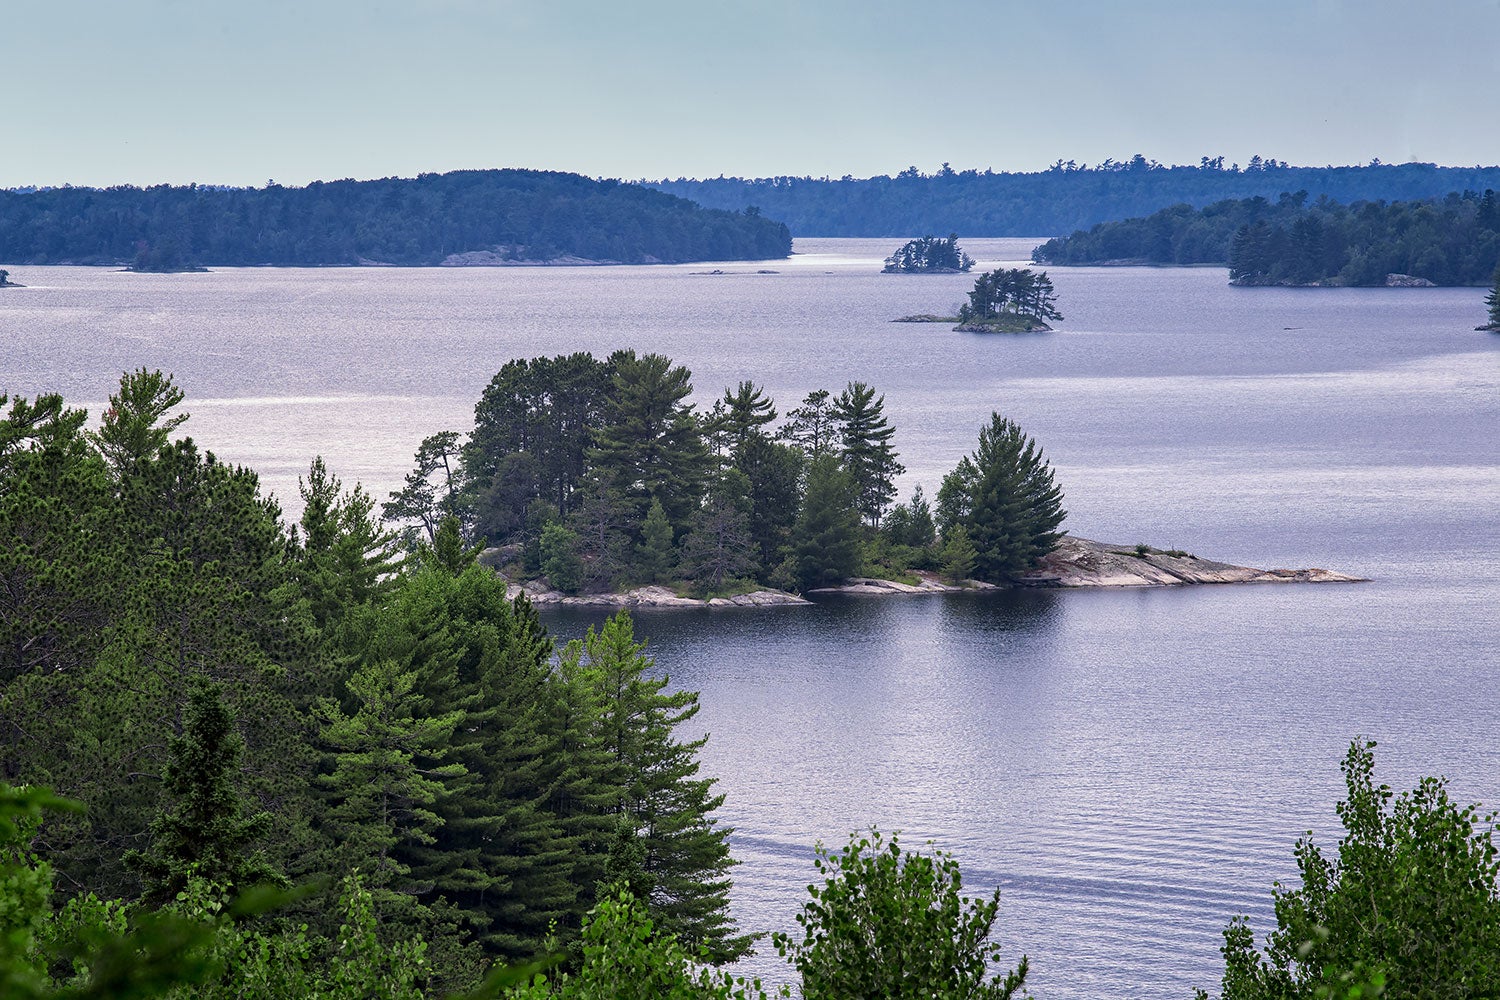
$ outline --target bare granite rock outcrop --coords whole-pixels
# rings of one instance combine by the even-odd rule
[[[1259,569],[1203,559],[1191,554],[1137,546],[1116,545],[1066,535],[1054,551],[1044,558],[1038,567],[1018,580],[1019,585],[1029,587],[1094,588],[1169,586],[1242,583],[1296,583],[1365,582],[1362,578],[1325,569]]]
[[[1014,581],[1013,587],[1066,589],[1189,586],[1194,585],[1261,583],[1343,583],[1366,582],[1363,578],[1325,569],[1259,569],[1204,559],[1182,551],[1112,544],[1067,535],[1036,568]],[[616,593],[567,595],[539,581],[508,584],[507,593],[512,599],[524,593],[533,604],[546,605],[642,608],[733,608],[811,605],[806,597],[770,588],[740,595],[702,599],[684,597],[664,586],[643,586]],[[957,585],[946,583],[929,571],[912,572],[917,584],[859,577],[838,586],[809,590],[808,596],[836,594],[878,597],[904,595],[992,591],[1006,588],[972,579]],[[486,557],[499,550],[488,550],[480,561],[493,565]]]

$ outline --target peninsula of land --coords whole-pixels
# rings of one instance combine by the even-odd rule
[[[1259,583],[1367,583],[1367,579],[1323,568],[1287,569],[1260,569],[1206,559],[1178,550],[1165,550],[1143,545],[1119,545],[1065,535],[1034,569],[1017,577],[1010,588],[973,579],[957,584],[943,582],[939,574],[920,570],[910,574],[917,583],[854,576],[840,585],[810,589],[805,596],[775,589],[763,589],[739,595],[698,599],[657,584],[610,593],[568,595],[539,581],[508,582],[508,593],[512,599],[524,593],[533,604],[574,606],[692,608],[770,607],[812,604],[808,597],[835,594],[886,596],[973,592],[1007,589],[1099,589]]]

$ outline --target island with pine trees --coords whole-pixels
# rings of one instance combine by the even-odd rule
[[[398,527],[410,546],[473,551],[519,595],[535,603],[681,607],[780,606],[821,594],[923,594],[1006,587],[1117,587],[1239,582],[1346,581],[1355,578],[1322,570],[1267,571],[1215,562],[1174,550],[1113,545],[1073,538],[1063,529],[1062,493],[1038,444],[1014,422],[996,413],[979,429],[976,449],[946,475],[932,500],[919,485],[900,503],[894,481],[904,472],[881,395],[866,382],[849,382],[840,392],[814,388],[780,420],[776,402],[752,381],[741,381],[701,411],[692,400],[692,372],[664,356],[625,349],[601,359],[587,353],[511,360],[494,376],[478,402],[468,439],[451,429],[429,436],[419,446],[411,473],[382,509],[387,522]]]

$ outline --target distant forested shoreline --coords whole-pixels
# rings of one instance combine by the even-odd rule
[[[0,191],[0,262],[31,264],[136,264],[141,270],[180,270],[196,265],[436,265],[455,255],[478,254],[480,263],[543,262],[564,259],[634,263],[777,259],[791,253],[788,227],[756,213],[714,210],[642,186],[566,173],[525,170],[478,170],[364,181],[315,182],[303,187],[228,188],[193,185]]]
[[[1398,282],[1457,286],[1486,285],[1500,260],[1500,194],[1488,189],[1482,195],[1471,192],[1415,202],[1358,202],[1347,206],[1324,198],[1309,204],[1306,191],[1283,195],[1275,203],[1261,197],[1223,201],[1198,210],[1182,203],[1144,217],[1102,224],[1045,243],[1033,252],[1037,263],[1072,265],[1124,262],[1164,265],[1220,264],[1229,266],[1231,281],[1244,285],[1301,285],[1380,286],[1395,275]]]
[[[908,237],[925,233],[956,232],[969,237],[1039,236],[1071,232],[1103,222],[1146,215],[1181,202],[1197,208],[1227,199],[1276,198],[1283,192],[1307,191],[1312,201],[1324,196],[1340,202],[1438,199],[1453,191],[1500,189],[1500,166],[1453,167],[1422,163],[1305,167],[1256,156],[1246,165],[1225,164],[1223,157],[1203,157],[1197,165],[1164,165],[1140,156],[1088,166],[1059,160],[1046,170],[1031,173],[955,170],[947,165],[929,175],[912,167],[893,176],[827,178],[800,177],[681,179],[646,182],[649,186],[713,208],[739,210],[753,206],[788,225],[796,237]]]

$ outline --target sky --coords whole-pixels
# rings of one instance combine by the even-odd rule
[[[1255,153],[1301,165],[1418,161],[1460,165],[1500,164],[1500,0],[1244,0],[1083,0],[1022,4],[1001,0],[634,0],[313,0],[228,3],[214,0],[7,0],[0,7],[0,187],[174,183],[258,185],[496,167],[555,169],[616,178],[891,174],[907,167],[1036,171],[1059,159],[1088,163],[1140,154],[1167,163],[1195,163],[1205,154],[1244,164]]]

